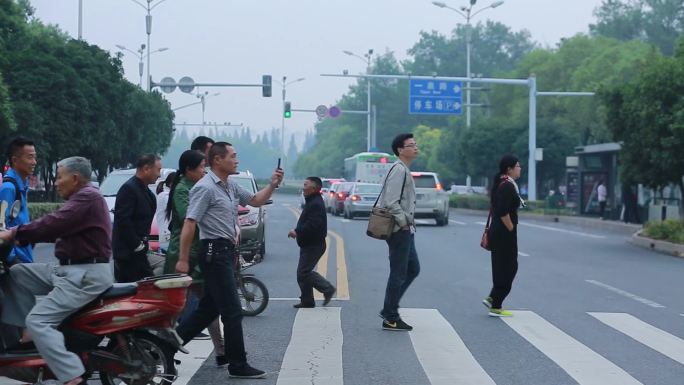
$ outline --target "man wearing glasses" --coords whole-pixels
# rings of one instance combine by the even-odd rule
[[[383,319],[382,326],[383,330],[402,331],[409,331],[413,328],[403,321],[398,312],[400,299],[414,279],[419,275],[420,267],[414,241],[415,225],[414,216],[416,204],[416,198],[415,185],[409,169],[410,164],[417,158],[419,152],[413,134],[407,133],[397,135],[392,142],[392,150],[400,159],[393,165],[385,179],[378,205],[389,209],[395,220],[395,224],[392,235],[386,240],[389,250],[390,272],[387,284],[383,308],[380,314]]]

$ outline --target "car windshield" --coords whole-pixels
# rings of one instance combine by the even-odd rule
[[[105,196],[115,196],[122,185],[129,179],[134,175],[132,174],[117,173],[119,174],[110,174],[103,182],[100,186],[101,193]]]
[[[247,177],[234,176],[230,176],[231,180],[232,180],[236,182],[242,187],[248,191],[252,193],[256,193],[254,185],[251,178]]]
[[[381,189],[381,185],[371,184],[367,185],[357,185],[356,190],[355,192],[361,194],[379,194]]]
[[[436,178],[432,175],[414,175],[413,178],[415,183],[415,187],[418,188],[436,188]]]

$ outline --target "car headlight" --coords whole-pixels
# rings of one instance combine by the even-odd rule
[[[259,214],[258,212],[253,212],[239,217],[239,222],[240,226],[252,226],[258,224]]]

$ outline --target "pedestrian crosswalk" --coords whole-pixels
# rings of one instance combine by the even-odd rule
[[[410,332],[379,332],[385,336],[394,339],[393,335],[408,335],[406,350],[412,350],[430,385],[503,385],[511,384],[489,372],[492,368],[491,357],[466,343],[468,339],[457,323],[453,324],[437,309],[401,308],[402,318],[415,328]],[[274,378],[269,383],[277,385],[344,385],[346,365],[355,360],[343,348],[346,340],[358,338],[356,333],[343,328],[344,307],[321,307],[310,309],[299,309],[292,324],[289,342],[284,350],[279,370],[271,374]],[[516,343],[528,344],[542,354],[542,359],[547,359],[550,367],[558,367],[579,385],[635,385],[652,383],[638,376],[622,361],[618,364],[603,356],[606,346],[594,346],[584,338],[572,336],[573,332],[552,323],[534,311],[517,310],[511,318],[487,319],[522,337]],[[679,335],[681,327],[671,333],[653,325],[630,313],[598,312],[587,312],[584,318],[600,334],[618,333],[626,337],[623,343],[639,345],[651,350],[675,367],[684,366],[684,340]],[[192,378],[210,356],[212,349],[211,340],[195,340],[186,346],[191,354],[177,356],[181,363],[178,368],[178,378],[173,384],[190,385],[200,384]],[[1,378],[0,385],[18,384],[16,382]],[[384,347],[368,344],[367,349],[375,349],[380,353]],[[676,382],[657,382],[661,384],[682,384]],[[513,350],[522,350],[520,346],[513,346]]]
[[[343,355],[343,338],[354,338],[355,334],[343,335],[341,318],[345,309],[337,307],[299,309],[294,321],[290,341],[286,349],[276,381],[277,385],[311,384],[340,385],[344,384],[345,355]],[[414,330],[408,333],[415,355],[431,385],[502,385],[508,382],[497,383],[487,371],[483,362],[489,357],[480,357],[472,352],[455,327],[436,309],[420,309],[402,308],[401,313],[405,321],[414,326]],[[534,311],[514,311],[514,316],[498,320],[519,335],[548,359],[551,365],[557,366],[579,385],[637,385],[642,383],[629,372],[553,324]],[[593,327],[600,328],[608,327],[623,334],[674,361],[674,365],[684,365],[684,340],[647,323],[630,314],[593,312],[587,313],[594,322]],[[379,352],[383,347],[377,346]]]

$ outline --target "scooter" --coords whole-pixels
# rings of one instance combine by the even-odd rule
[[[186,301],[186,292],[192,281],[188,275],[172,274],[147,278],[136,283],[115,284],[103,294],[65,320],[60,327],[65,337],[66,347],[80,357],[86,369],[85,378],[97,378],[96,372],[102,385],[126,384],[130,385],[171,384],[177,377],[174,358],[175,351],[187,352],[174,328],[176,317],[181,313]],[[21,350],[3,349],[0,345],[0,375],[23,382],[40,383],[45,380],[54,379],[54,375],[36,350]],[[0,245],[0,272],[9,273],[6,267],[7,245]],[[4,228],[4,210],[6,202],[0,202],[0,228]],[[2,345],[7,345],[3,339]]]

